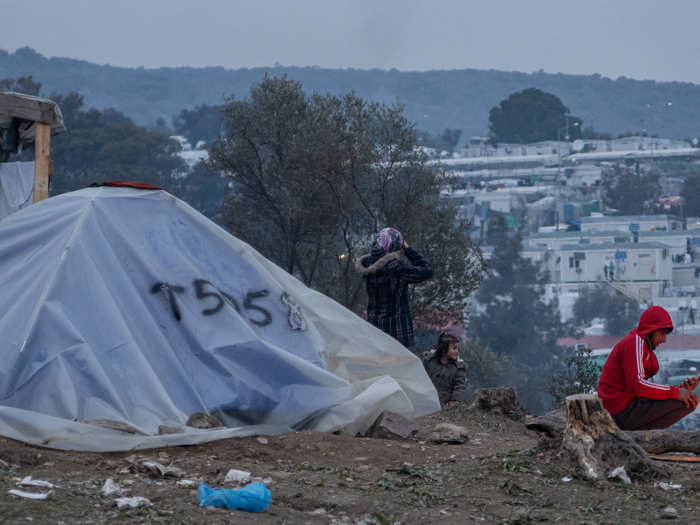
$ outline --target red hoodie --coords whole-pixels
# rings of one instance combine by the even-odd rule
[[[673,330],[672,320],[666,310],[658,306],[650,306],[641,316],[638,327],[616,344],[606,361],[599,380],[597,391],[606,409],[612,414],[620,413],[638,398],[663,399],[678,399],[679,389],[675,386],[655,384],[647,380],[658,372],[659,366],[656,356],[648,347],[645,340],[649,334],[656,330],[662,329]]]

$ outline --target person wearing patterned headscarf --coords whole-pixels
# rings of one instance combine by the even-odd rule
[[[393,228],[384,228],[377,234],[371,252],[357,260],[357,270],[364,276],[368,298],[367,321],[393,337],[407,347],[414,346],[414,334],[412,317],[408,300],[408,286],[426,281],[433,276],[433,269],[421,254],[407,244],[399,231]]]

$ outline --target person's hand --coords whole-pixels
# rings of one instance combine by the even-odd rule
[[[697,377],[693,377],[685,379],[679,386],[693,392],[700,382],[700,376],[695,376]]]
[[[681,387],[679,390],[679,394],[678,399],[683,402],[688,409],[693,409],[697,407],[698,401],[698,397],[696,393],[689,390],[685,388]]]
[[[404,240],[403,243],[403,249],[405,249],[409,247],[408,243]]]

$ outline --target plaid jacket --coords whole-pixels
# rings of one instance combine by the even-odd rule
[[[364,275],[368,297],[367,320],[408,347],[414,345],[414,335],[412,317],[408,300],[408,285],[422,282],[432,277],[433,269],[417,251],[410,247],[402,250],[408,261],[402,260],[400,251],[385,254],[377,249],[360,259],[357,266],[358,271]]]

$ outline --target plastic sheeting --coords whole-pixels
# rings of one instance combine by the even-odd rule
[[[5,217],[31,204],[33,199],[34,167],[34,162],[14,162],[10,163],[0,163],[0,220]]]
[[[178,199],[165,192],[113,187],[90,188],[44,200],[0,221],[0,392],[0,435],[51,448],[102,451],[197,443],[233,436],[284,432],[294,428],[355,432],[364,431],[384,409],[414,417],[440,410],[436,393],[419,359],[390,337],[329,298],[310,289]],[[203,430],[186,426],[190,415],[209,411],[225,423],[225,428]],[[177,433],[159,436],[160,426],[177,427]]]

